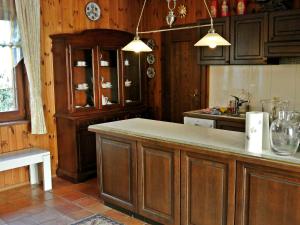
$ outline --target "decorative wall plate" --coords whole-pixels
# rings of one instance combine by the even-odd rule
[[[155,56],[151,53],[147,55],[147,60],[148,64],[152,65],[153,64],[155,63]]]
[[[97,3],[93,2],[89,2],[86,6],[85,11],[86,15],[90,20],[95,21],[99,19],[101,15],[101,11],[100,7]]]
[[[150,67],[147,68],[147,74],[148,78],[153,78],[155,75],[155,69],[154,68],[150,66]]]
[[[185,5],[181,4],[182,5],[179,5],[177,10],[178,12],[179,17],[182,18],[186,17],[187,13],[187,9]]]
[[[153,50],[155,48],[156,44],[154,40],[152,39],[148,39],[147,43],[146,44]]]

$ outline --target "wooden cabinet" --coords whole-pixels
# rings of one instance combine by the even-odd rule
[[[234,121],[230,121],[216,120],[216,128],[219,129],[234,131],[245,132],[245,121],[238,122]]]
[[[300,224],[300,216],[297,210],[300,206],[300,177],[299,172],[292,172],[291,170],[287,170],[244,163],[238,163],[237,172],[237,196],[236,219],[236,225],[264,225],[268,224],[277,225],[284,225],[289,224],[293,225]]]
[[[218,18],[214,19],[214,27],[217,32],[231,43],[231,46],[217,47],[215,49],[211,49],[208,47],[200,47],[198,51],[198,63],[211,65],[218,64],[267,64],[267,59],[264,54],[264,45],[268,37],[268,16],[265,12],[261,14],[256,14]],[[204,36],[207,32],[209,28],[200,28],[200,32],[199,38]],[[209,24],[210,20],[201,20],[198,24]]]
[[[286,11],[271,12],[269,15],[269,38],[268,42],[265,47],[266,55],[269,57],[295,56],[300,56],[300,10],[290,10]]]
[[[300,10],[289,10],[287,11],[279,11],[271,12],[269,15],[269,37],[268,41],[274,42],[289,41],[299,41],[300,39]]]
[[[146,217],[163,224],[180,224],[180,154],[179,150],[148,143],[147,144],[142,142],[138,146],[138,190],[139,214]]]
[[[132,141],[124,140],[119,138],[107,137],[103,136],[98,138],[98,143],[97,154],[99,170],[100,192],[101,196],[103,200],[110,203],[121,207],[131,211],[136,212],[137,202],[137,194],[136,196],[137,188],[137,178],[136,159],[137,155],[136,148],[136,142]]]
[[[265,12],[261,14],[256,14],[239,16],[235,16],[231,17],[231,31],[230,29],[231,36],[230,41],[232,45],[230,47],[230,64],[266,64],[267,62],[266,58],[264,54],[264,44],[267,40],[268,22],[268,16]]]
[[[132,34],[126,32],[106,29],[98,29],[96,30],[88,30],[81,33],[51,35],[52,41],[55,98],[56,116],[58,139],[58,167],[57,174],[74,182],[80,182],[96,174],[96,161],[95,157],[96,153],[95,139],[94,135],[87,130],[88,125],[105,122],[134,117],[144,117],[146,114],[146,107],[143,103],[145,87],[140,64],[140,55],[132,52],[122,52],[121,48],[134,38]]]
[[[186,152],[182,152],[181,159],[181,197],[182,201],[181,206],[181,216],[182,214],[181,224],[188,225],[234,225],[234,213],[235,207],[234,208],[235,197],[235,161],[230,159],[214,157],[211,157],[195,153]]]
[[[229,48],[230,47],[227,46],[223,47],[218,47],[214,48],[204,47],[200,47],[198,53],[198,64],[202,64],[206,65],[207,64],[211,65],[218,64],[229,64]],[[230,17],[225,17],[221,18],[215,18],[214,21],[214,27],[215,31],[227,40],[229,40]],[[198,32],[200,33],[199,37],[203,37],[207,34],[210,27],[202,27],[204,28],[200,28]],[[209,24],[210,20],[200,20],[198,25]]]
[[[300,216],[295,210],[300,207],[300,165],[282,163],[266,159],[215,150],[209,150],[204,148],[187,146],[186,144],[172,143],[157,139],[150,140],[138,135],[121,135],[112,131],[101,131],[97,136],[97,157],[98,177],[101,195],[104,201],[123,208],[156,222],[168,225],[257,225],[300,225]]]

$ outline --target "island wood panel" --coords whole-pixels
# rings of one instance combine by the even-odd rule
[[[136,142],[134,141],[125,140],[120,138],[106,137],[100,137],[98,134],[97,139],[99,139],[96,144],[98,144],[97,151],[98,166],[99,170],[100,193],[103,200],[110,203],[124,208],[130,210],[134,212],[136,211],[137,203],[136,193],[137,191],[137,179],[136,156]]]
[[[32,146],[45,148],[50,150],[52,158],[52,172],[54,176],[57,165],[57,155],[56,124],[54,116],[55,112],[53,66],[53,60],[51,51],[52,45],[49,35],[53,34],[79,32],[86,29],[105,28],[116,29],[134,32],[138,17],[141,4],[141,0],[124,0],[120,1],[100,0],[94,1],[100,4],[102,14],[100,20],[95,22],[91,21],[86,17],[84,9],[89,0],[73,1],[75,0],[46,0],[41,2],[41,71],[42,95],[44,111],[48,133],[45,135],[30,135],[30,125],[18,125],[4,126],[7,128],[1,128],[0,139],[5,146],[1,148],[0,153],[8,151],[13,151]],[[28,177],[27,168],[24,168],[0,173],[0,191],[8,188],[28,182]],[[22,132],[15,132],[10,139],[8,135],[11,128],[14,130],[22,130]],[[16,146],[15,139],[23,140]]]
[[[282,169],[255,165],[256,164],[242,163],[243,162],[237,164],[237,196],[236,219],[236,225],[264,225],[268,224],[277,225],[283,225],[288,224],[293,225],[300,224],[300,214],[295,211],[295,210],[300,208],[300,177],[299,172],[293,172],[282,167]]]
[[[181,220],[181,224],[190,225],[234,225],[234,220],[235,184],[235,161],[228,158],[215,157],[187,152],[182,152],[181,155],[181,212],[182,216]]]
[[[139,209],[138,213],[146,217],[163,224],[174,224],[172,225],[180,224],[180,154],[179,150],[173,149],[168,149],[165,145],[164,147],[157,145],[154,143],[148,143],[142,142],[138,144],[138,209]]]

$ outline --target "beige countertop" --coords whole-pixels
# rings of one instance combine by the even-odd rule
[[[123,120],[119,121],[92,125],[88,127],[89,131],[101,133],[102,132],[125,135],[147,139],[186,145],[194,147],[200,147],[209,149],[213,151],[232,153],[245,156],[249,156],[264,159],[269,159],[269,160],[295,164],[300,164],[300,154],[299,152],[293,156],[279,156],[275,154],[270,150],[264,150],[262,154],[253,153],[245,150],[245,133],[224,130],[201,127],[167,122],[146,119],[134,118],[136,119]]]

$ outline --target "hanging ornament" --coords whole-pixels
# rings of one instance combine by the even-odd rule
[[[187,9],[185,5],[182,4],[178,6],[178,14],[180,18],[182,18],[186,17],[187,13]]]
[[[176,0],[173,0],[173,8],[171,8],[170,4],[171,0],[167,0],[169,12],[167,16],[166,17],[166,21],[169,26],[172,27],[172,26],[176,19],[176,17],[174,13],[174,10],[176,6]]]

